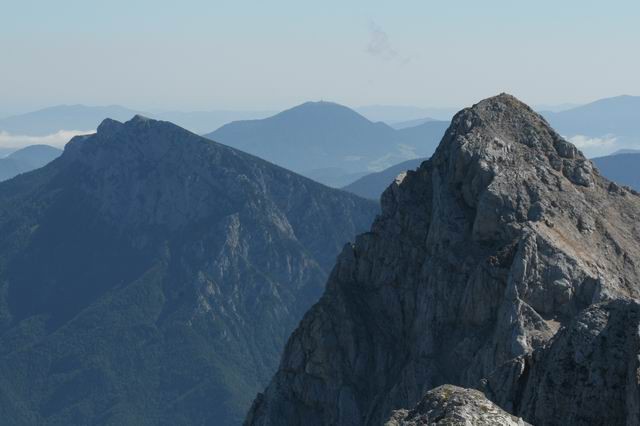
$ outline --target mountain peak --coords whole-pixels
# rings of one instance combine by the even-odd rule
[[[150,127],[162,122],[147,117],[140,114],[135,114],[133,117],[124,123],[110,118],[105,118],[97,128],[97,133],[103,135],[112,134],[118,132],[124,128],[133,129],[131,128]],[[179,126],[173,126],[177,128]],[[186,132],[188,131],[182,129]]]
[[[347,107],[342,105],[335,102],[329,101],[322,100],[318,101],[308,101],[301,104],[296,107],[307,107],[311,108],[314,107],[318,108],[325,107],[325,108],[330,107],[340,107],[347,108]]]
[[[521,131],[526,128],[531,129],[543,130],[548,133],[555,132],[549,127],[544,118],[534,111],[527,105],[512,95],[503,93],[496,96],[485,99],[470,107],[462,110],[453,117],[451,127],[459,133],[466,132],[471,132],[473,128],[483,127],[485,132],[490,131],[506,133],[511,139],[524,141],[523,136],[530,136],[526,134],[522,135]]]
[[[332,117],[342,121],[347,120],[353,120],[365,122],[369,122],[367,119],[349,107],[333,102],[321,100],[322,101],[309,101],[293,107],[278,114],[273,118],[278,117],[284,118],[287,117],[291,117],[307,119],[311,117]]]
[[[426,392],[444,383],[484,390],[489,400],[537,425],[560,418],[568,424],[580,418],[580,412],[562,413],[563,407],[585,407],[601,400],[594,423],[612,423],[605,419],[636,408],[624,404],[630,399],[623,372],[612,382],[577,384],[569,399],[552,406],[566,392],[564,370],[580,371],[592,361],[568,357],[559,363],[548,349],[559,330],[572,324],[587,307],[610,300],[640,297],[640,250],[637,245],[640,198],[602,178],[578,150],[551,129],[544,119],[514,97],[503,93],[457,113],[433,157],[387,189],[382,196],[382,211],[368,233],[359,236],[341,255],[319,303],[309,311],[287,344],[279,371],[263,394],[258,396],[248,416],[246,425],[297,424],[312,418],[316,424],[383,424],[393,410],[415,406]],[[541,380],[549,384],[546,401],[531,400],[524,412],[522,396],[524,387],[536,395]],[[543,371],[553,365],[562,365],[552,380],[539,377],[527,383],[531,366]],[[625,349],[619,367],[623,371],[626,360],[637,358],[637,349]],[[589,354],[603,344],[585,339],[581,354]],[[616,347],[596,362],[619,353]],[[637,327],[637,319],[628,322],[630,329]],[[551,353],[545,362],[539,355],[545,352]]]
[[[0,397],[0,411],[12,419],[36,419],[40,423],[91,424],[100,421],[116,424],[137,424],[141,418],[161,419],[171,424],[196,424],[237,425],[252,396],[276,369],[281,346],[308,306],[317,299],[337,254],[345,243],[368,226],[379,209],[376,204],[314,182],[255,157],[200,137],[168,122],[135,117],[126,123],[104,119],[97,133],[76,139],[57,162],[0,185],[0,290],[12,298],[0,297],[0,365],[17,373],[0,379],[0,395],[11,389],[15,404]],[[135,401],[123,411],[105,414],[101,407],[135,399],[135,395],[144,395],[144,403]],[[71,395],[68,390],[87,380],[95,384]],[[48,331],[33,335],[34,318]],[[34,386],[24,387],[26,372],[32,372]],[[133,377],[132,388],[121,389],[120,383]],[[180,377],[159,386],[165,376]],[[141,362],[120,362],[130,355]],[[52,400],[49,395],[69,395]]]
[[[97,133],[100,134],[114,133],[115,132],[122,128],[123,124],[119,121],[109,118],[105,118],[100,124],[97,128]]]
[[[140,114],[136,114],[132,119],[127,122],[128,124],[132,124],[149,123],[157,122],[157,121]]]
[[[572,184],[581,187],[590,187],[603,180],[589,161],[571,144],[558,135],[539,114],[511,95],[502,94],[482,101],[456,114],[449,128],[429,164],[423,164],[421,169],[435,169],[440,171],[443,184],[449,185],[468,206],[475,209],[487,203],[493,204],[497,198],[514,207],[518,203],[517,198],[526,199],[538,198],[554,193],[558,185]],[[526,220],[528,214],[524,211],[511,211],[512,216]],[[485,233],[489,227],[485,221],[474,228]],[[389,198],[383,196],[383,208]]]
[[[207,136],[214,140],[237,148],[309,176],[317,176],[317,171],[323,169],[343,170],[345,175],[362,173],[371,170],[379,170],[412,157],[430,155],[433,151],[436,141],[440,139],[447,123],[437,123],[417,129],[396,130],[381,122],[373,123],[355,111],[339,104],[323,102],[307,102],[265,119],[229,123]]]

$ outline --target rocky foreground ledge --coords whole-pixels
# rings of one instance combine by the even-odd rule
[[[411,410],[396,410],[384,426],[420,426],[424,425],[445,426],[524,426],[529,424],[520,419],[509,414],[487,399],[484,394],[476,390],[465,389],[451,385],[443,385],[428,392],[415,409]]]

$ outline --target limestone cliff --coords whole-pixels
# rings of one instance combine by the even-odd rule
[[[541,116],[513,97],[503,93],[457,113],[433,157],[392,185],[382,195],[382,213],[369,231],[344,248],[321,299],[307,314],[289,340],[278,371],[263,394],[258,395],[245,423],[252,425],[304,424],[309,425],[380,425],[396,410],[414,407],[428,391],[444,383],[481,389],[504,409],[534,424],[559,424],[561,416],[578,411],[600,391],[601,418],[622,407],[624,411],[612,419],[629,422],[638,406],[637,371],[618,363],[608,380],[590,382],[591,392],[580,390],[586,380],[571,375],[586,374],[563,349],[582,334],[569,330],[592,326],[584,311],[600,304],[635,299],[640,295],[639,196],[606,180],[574,146],[555,133]],[[562,386],[570,386],[569,408],[542,400],[562,393]],[[565,359],[567,364],[555,369],[569,378],[558,381],[544,379],[551,371],[546,364]],[[594,349],[600,359],[615,358],[606,345]],[[566,424],[584,424],[583,417],[572,416]],[[635,347],[630,342],[621,356],[631,356]],[[632,334],[633,326],[620,332]]]

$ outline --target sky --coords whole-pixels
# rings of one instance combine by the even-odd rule
[[[17,113],[57,104],[122,105],[143,110],[209,110],[213,109],[278,110],[309,100],[330,100],[351,106],[374,105],[411,105],[425,107],[461,107],[501,92],[509,92],[531,104],[583,103],[620,94],[640,95],[640,24],[639,1],[541,0],[533,2],[498,0],[419,1],[337,0],[309,1],[302,0],[166,1],[160,0],[58,1],[0,0],[0,114]]]

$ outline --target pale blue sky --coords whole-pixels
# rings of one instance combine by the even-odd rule
[[[327,99],[353,106],[376,104],[458,107],[505,90],[532,104],[577,103],[620,94],[640,95],[640,5],[639,1],[540,0],[533,2],[499,0],[419,1],[294,1],[262,0],[208,1],[62,0],[54,1],[0,0],[0,112],[11,112],[62,103],[119,104],[142,109],[278,109],[308,100]]]

